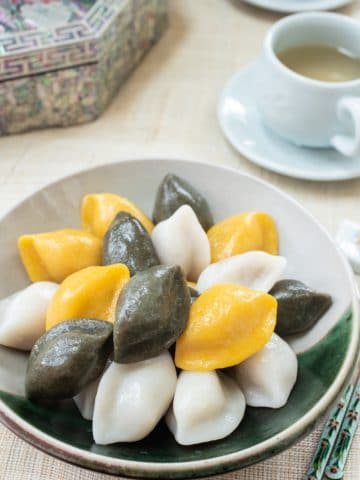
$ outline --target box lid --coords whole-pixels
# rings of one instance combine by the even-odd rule
[[[102,46],[100,41],[110,24],[117,18],[123,16],[126,23],[130,12],[133,7],[132,0],[0,0],[0,81],[32,75],[42,72],[66,68],[98,61]]]

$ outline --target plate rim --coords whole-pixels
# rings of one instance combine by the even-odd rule
[[[228,93],[231,88],[239,79],[247,74],[250,75],[256,68],[256,60],[253,60],[235,73],[227,80],[222,89],[218,98],[216,110],[218,123],[221,131],[225,138],[238,154],[242,155],[246,160],[265,169],[287,177],[314,182],[333,182],[351,180],[360,178],[360,168],[358,173],[345,172],[345,174],[337,174],[337,176],[330,176],[325,172],[322,174],[312,175],[305,170],[294,172],[291,166],[281,167],[271,162],[264,161],[262,156],[257,153],[250,150],[245,146],[241,145],[236,141],[228,130],[222,110],[225,98],[230,95]],[[285,143],[286,140],[279,139]],[[297,146],[291,145],[295,148]],[[360,157],[358,160],[360,164]]]
[[[150,478],[184,478],[188,476],[197,477],[229,471],[258,462],[288,448],[303,435],[311,430],[322,415],[336,398],[353,372],[359,354],[360,336],[359,308],[357,287],[352,270],[336,245],[329,233],[316,218],[297,201],[288,194],[265,180],[231,167],[198,161],[186,160],[178,158],[158,157],[154,155],[147,157],[133,157],[80,170],[64,176],[37,189],[8,209],[0,218],[0,223],[14,210],[21,207],[25,203],[34,195],[64,181],[72,179],[91,171],[110,169],[121,164],[137,164],[139,168],[145,163],[154,162],[183,164],[187,163],[197,167],[210,168],[216,170],[225,170],[234,175],[246,178],[252,181],[272,190],[299,209],[312,220],[332,244],[339,257],[348,277],[352,292],[352,301],[349,307],[352,311],[352,325],[350,341],[344,361],[332,385],[325,394],[303,417],[287,428],[270,438],[252,447],[235,452],[206,459],[181,462],[147,462],[110,457],[80,449],[54,438],[28,423],[19,416],[0,399],[0,421],[22,439],[49,454],[61,459],[80,466],[109,473],[119,473],[129,476],[140,476]]]
[[[281,5],[275,0],[275,5],[267,4],[263,0],[241,0],[245,3],[252,6],[274,12],[289,13],[294,13],[310,11],[321,11],[332,10],[340,8],[349,4],[355,0],[313,0],[308,2],[308,5],[303,4],[302,7],[299,3],[296,7],[297,2],[293,0],[287,0],[287,1],[284,6]],[[286,7],[285,5],[288,5],[293,3],[293,7]]]

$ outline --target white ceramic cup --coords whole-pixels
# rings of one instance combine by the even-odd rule
[[[343,82],[325,82],[312,79],[296,73],[281,63],[277,56],[278,52],[291,47],[307,44],[323,44],[346,49],[356,56],[360,57],[360,22],[340,14],[324,12],[309,12],[286,17],[275,23],[266,35],[263,49],[257,64],[256,85],[256,99],[259,110],[265,125],[282,137],[300,146],[319,147],[333,147],[344,155],[353,156],[360,154],[360,79]]]

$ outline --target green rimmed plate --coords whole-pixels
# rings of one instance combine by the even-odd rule
[[[128,475],[158,478],[195,477],[227,471],[245,466],[268,457],[288,447],[312,428],[320,416],[336,397],[352,371],[359,346],[358,308],[352,273],[328,235],[315,220],[291,199],[268,184],[233,170],[197,163],[179,161],[139,160],[110,165],[86,171],[59,181],[29,197],[0,221],[1,235],[0,271],[9,273],[0,283],[0,298],[26,285],[27,281],[17,255],[16,238],[21,234],[79,225],[79,206],[82,195],[91,192],[111,191],[129,197],[150,214],[156,188],[162,177],[170,171],[189,179],[208,199],[217,220],[243,210],[263,210],[273,215],[277,222],[281,241],[280,250],[290,263],[284,276],[297,278],[320,290],[331,293],[334,299],[333,307],[311,333],[291,340],[299,355],[299,377],[288,404],[280,410],[260,409],[248,409],[244,421],[232,435],[220,441],[192,447],[182,447],[177,445],[163,423],[146,440],[132,444],[118,444],[104,447],[92,444],[91,423],[84,421],[71,402],[51,408],[33,405],[23,398],[23,379],[27,356],[4,348],[0,349],[0,419],[12,430],[26,440],[51,454],[89,468]]]

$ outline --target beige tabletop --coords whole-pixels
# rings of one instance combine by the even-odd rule
[[[360,180],[334,183],[309,183],[280,176],[257,167],[236,153],[225,140],[218,126],[215,111],[219,92],[228,78],[254,58],[261,46],[266,30],[280,16],[244,5],[240,0],[170,0],[170,26],[164,36],[133,74],[104,115],[95,123],[79,127],[44,131],[0,139],[0,214],[24,197],[52,180],[87,167],[133,157],[177,157],[231,166],[260,177],[271,182],[296,198],[333,234],[344,216],[360,222]],[[62,462],[42,453],[20,440],[0,425],[0,480],[98,480],[116,478],[80,469]],[[272,459],[244,470],[223,476],[222,480],[297,480],[303,477],[319,436],[320,427],[294,447]],[[345,479],[360,480],[360,430],[356,437],[347,466]],[[356,2],[341,11],[360,19],[360,6]]]

